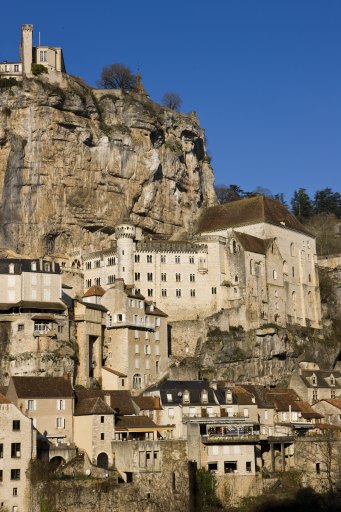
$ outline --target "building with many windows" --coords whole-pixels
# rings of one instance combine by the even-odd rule
[[[161,309],[167,312],[170,321],[202,318],[223,310],[227,311],[229,325],[242,326],[246,329],[256,328],[265,323],[309,325],[318,329],[321,317],[318,278],[316,270],[316,256],[315,239],[282,204],[266,197],[255,197],[209,208],[204,210],[196,226],[196,234],[182,241],[153,239],[142,235],[132,222],[126,219],[116,226],[114,238],[109,249],[83,255],[85,289],[95,284],[108,289],[117,278],[123,278],[126,284],[133,286],[148,299],[156,302]]]

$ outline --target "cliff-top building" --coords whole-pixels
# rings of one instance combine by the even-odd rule
[[[83,256],[85,290],[95,284],[107,289],[119,278],[123,278],[126,285],[131,285],[168,314],[170,321],[195,319],[208,316],[227,309],[229,325],[234,326],[240,325],[246,329],[255,328],[267,323],[308,325],[318,329],[321,317],[318,279],[316,269],[316,254],[315,239],[295,217],[280,203],[266,197],[255,197],[205,209],[197,223],[196,234],[189,239],[181,241],[153,239],[142,235],[132,222],[126,219],[116,226],[115,235],[110,248]]]
[[[58,47],[53,47],[45,45],[41,45],[33,46],[33,25],[29,24],[22,24],[21,31],[20,56],[21,60],[17,62],[8,62],[6,61],[0,62],[0,78],[14,78],[20,81],[24,75],[32,76],[32,64],[39,64],[44,66],[49,74],[61,72],[66,73],[62,49]]]

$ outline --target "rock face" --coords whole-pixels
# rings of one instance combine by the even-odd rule
[[[55,252],[63,252],[97,241],[113,231],[113,227],[120,217],[123,209],[127,208],[137,225],[152,233],[168,236],[189,228],[195,215],[202,206],[212,205],[216,201],[213,185],[213,175],[206,152],[203,132],[195,114],[184,115],[158,105],[143,94],[118,90],[93,90],[67,76],[58,86],[49,83],[46,78],[27,79],[20,85],[0,90],[0,130],[1,246],[10,248],[22,254],[38,255]]]

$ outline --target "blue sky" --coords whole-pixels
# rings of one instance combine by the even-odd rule
[[[311,194],[325,186],[341,192],[341,146],[340,142],[341,128],[341,1],[337,0],[162,0],[128,1],[104,0],[93,2],[75,0],[52,2],[37,0],[12,0],[1,5],[0,60],[17,60],[21,23],[34,23],[36,43],[40,30],[42,44],[62,46],[68,72],[83,77],[91,86],[95,84],[104,65],[116,62],[127,64],[134,71],[140,66],[145,87],[152,99],[159,102],[166,91],[175,91],[183,98],[183,112],[197,111],[201,124],[205,128],[217,183],[235,183],[248,191],[262,185],[275,193],[283,192],[288,202],[295,188],[304,187]]]

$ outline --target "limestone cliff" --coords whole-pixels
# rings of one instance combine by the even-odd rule
[[[156,104],[145,95],[119,90],[92,90],[73,78],[65,77],[58,86],[49,83],[46,78],[25,79],[23,83],[10,88],[0,89],[0,153],[1,231],[0,246],[11,248],[22,254],[40,255],[51,252],[63,252],[98,240],[112,231],[124,207],[128,209],[137,225],[152,233],[168,235],[191,228],[192,219],[201,206],[214,204],[213,174],[206,153],[203,131],[195,114],[184,115]]]

